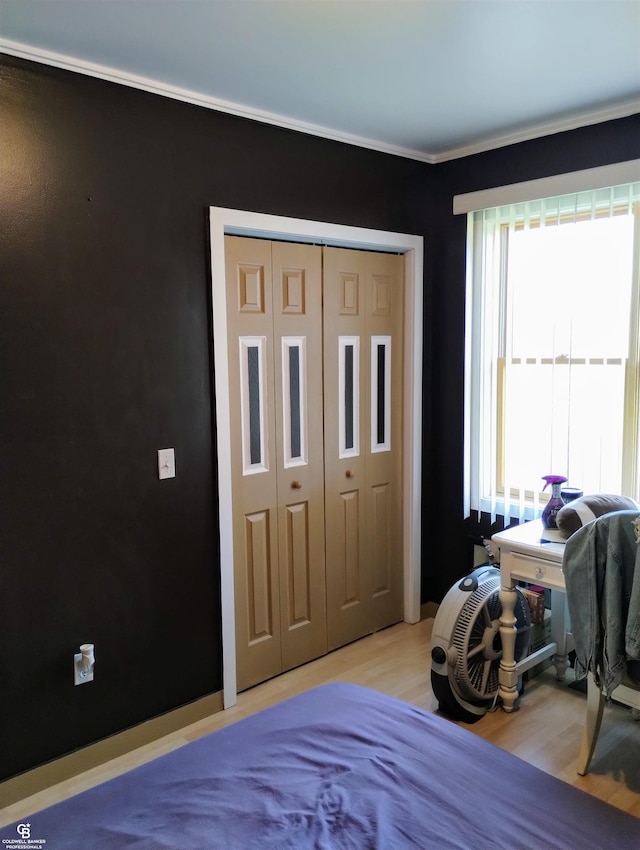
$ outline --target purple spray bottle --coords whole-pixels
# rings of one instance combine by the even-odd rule
[[[552,494],[543,511],[541,517],[542,523],[545,528],[557,528],[556,517],[557,513],[563,506],[563,502],[561,496],[561,485],[567,481],[566,477],[558,475],[547,475],[542,477],[546,482],[543,488],[543,492],[550,483],[552,490]]]

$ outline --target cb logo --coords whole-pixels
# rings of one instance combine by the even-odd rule
[[[26,823],[22,823],[17,826],[17,831],[21,838],[26,839],[30,839],[30,824]]]

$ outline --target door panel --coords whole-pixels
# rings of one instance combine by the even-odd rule
[[[310,560],[307,542],[308,518],[307,504],[288,505],[286,509],[287,527],[287,561],[286,566],[289,591],[288,595],[287,628],[295,628],[307,625],[311,619],[310,592]]]
[[[327,533],[327,615],[329,647],[334,648],[402,619],[401,476],[401,412],[403,281],[404,270],[401,256],[328,248],[324,251],[325,493]]]
[[[362,452],[362,426],[368,406],[367,374],[361,361],[365,323],[364,307],[366,270],[364,252],[325,247],[324,256],[324,388],[325,454],[325,495],[327,563],[327,626],[329,649],[341,646],[367,633],[367,586],[365,566],[366,520],[365,462]]]
[[[273,636],[273,602],[271,590],[273,566],[269,541],[269,511],[262,511],[256,514],[245,516],[248,619],[248,639],[250,645],[269,639]]]
[[[285,671],[327,652],[324,517],[324,463],[322,417],[322,249],[318,246],[279,242],[272,242],[272,255],[274,290],[274,352],[276,380],[276,425],[278,452],[278,508],[282,666]]]
[[[275,429],[271,423],[274,417],[273,322],[272,295],[271,250],[268,242],[229,237],[225,241],[231,427],[232,435],[234,572],[238,685],[241,690],[280,672],[282,668],[280,603],[278,557],[276,452]]]
[[[403,619],[402,489],[402,412],[403,350],[402,337],[404,302],[403,298],[404,260],[402,256],[378,253],[367,253],[367,290],[366,333],[370,343],[371,391],[370,400],[370,431],[366,464],[368,563],[373,565],[370,602],[371,608],[371,623],[376,630]]]
[[[343,523],[340,529],[340,539],[344,541],[344,556],[342,566],[342,580],[341,585],[338,589],[340,593],[338,600],[341,610],[359,604],[361,600],[361,587],[360,570],[361,566],[360,551],[360,528],[359,491],[354,491],[341,493],[343,513],[342,515]]]

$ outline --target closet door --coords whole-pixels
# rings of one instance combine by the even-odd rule
[[[320,402],[322,389],[321,288],[321,251],[320,247],[236,237],[225,238],[232,431],[233,506],[237,676],[239,691],[327,652],[324,558],[324,513],[322,420]]]
[[[368,388],[366,379],[364,327],[365,276],[365,253],[327,247],[324,252],[324,409],[325,431],[325,501],[326,525],[327,623],[329,650],[341,646],[367,633],[368,625],[366,567],[366,513],[365,460],[362,433],[368,402]]]
[[[282,669],[287,670],[327,652],[324,523],[324,469],[322,407],[322,249],[318,246],[278,242],[272,243],[276,403],[278,522]]]
[[[270,242],[232,237],[225,238],[228,349],[230,391],[233,531],[237,674],[239,691],[282,671],[280,600],[278,560],[277,487],[271,250]]]
[[[327,561],[327,616],[329,649],[334,648],[402,619],[402,561],[401,460],[403,261],[399,256],[326,247],[324,254],[324,344],[325,496]]]
[[[367,339],[370,391],[366,436],[366,524],[367,560],[372,630],[382,628],[403,619],[402,470],[403,303],[404,259],[396,254],[371,253],[367,256],[366,287],[366,313],[365,332]]]

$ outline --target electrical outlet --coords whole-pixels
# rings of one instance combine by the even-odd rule
[[[87,644],[80,647],[84,651],[74,654],[74,685],[78,685],[93,681],[94,677],[94,668],[95,662],[93,644]]]

